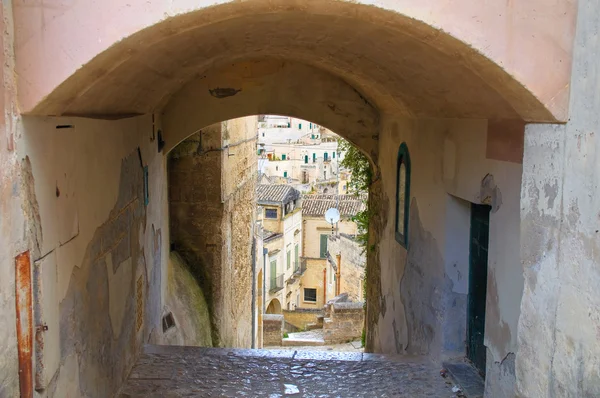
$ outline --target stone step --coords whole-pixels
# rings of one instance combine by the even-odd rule
[[[306,325],[306,330],[308,331],[317,329],[321,329],[323,328],[323,324],[314,323],[310,323]]]
[[[285,346],[321,346],[325,345],[325,344],[324,340],[320,339],[312,339],[292,338],[284,338],[282,341],[282,345]]]

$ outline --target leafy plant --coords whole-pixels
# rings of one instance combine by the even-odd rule
[[[289,336],[290,335],[286,332],[284,332],[283,337],[284,338],[288,338]]]

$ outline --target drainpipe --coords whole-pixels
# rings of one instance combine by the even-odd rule
[[[327,291],[327,270],[326,266],[323,270],[323,305],[325,305],[327,301],[326,299]]]
[[[263,292],[262,309],[262,313],[265,314],[266,308],[266,273],[267,259],[268,249],[264,248],[263,249],[263,258],[264,262],[263,267]]]
[[[252,317],[252,339],[251,348],[254,349],[256,348],[256,331],[257,327],[256,322],[257,322],[256,311],[256,282],[257,284],[256,277],[256,238],[253,237],[252,244],[252,301],[251,305]]]
[[[337,269],[336,276],[337,274],[336,292],[336,296],[338,296],[341,292],[340,293],[341,287],[341,254],[337,254],[336,256],[337,262]]]

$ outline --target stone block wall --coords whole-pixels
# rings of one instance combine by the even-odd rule
[[[281,346],[283,337],[283,330],[284,316],[277,314],[263,314],[263,346]]]
[[[213,346],[250,347],[252,340],[252,227],[255,218],[256,158],[255,144],[256,136],[256,117],[249,117],[216,124],[205,128],[186,139],[169,154],[168,167],[169,187],[170,236],[172,248],[179,253],[190,267],[206,297],[211,317]]]
[[[285,321],[293,325],[297,328],[301,330],[306,329],[307,325],[313,323],[317,323],[318,319],[317,320],[318,316],[323,314],[323,311],[320,309],[297,309],[293,311],[289,310],[284,310],[283,314]]]
[[[338,344],[356,340],[361,338],[364,325],[365,316],[364,305],[362,302],[353,303],[345,302],[337,302],[326,305],[325,318],[323,326],[323,337],[326,344]]]

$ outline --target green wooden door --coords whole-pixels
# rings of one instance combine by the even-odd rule
[[[321,235],[320,236],[320,256],[321,258],[325,258],[327,254],[327,242],[328,236],[327,234],[323,234]]]
[[[467,345],[467,356],[483,376],[485,375],[486,361],[486,348],[484,344],[485,320],[485,316],[487,281],[488,253],[489,231],[489,216],[491,207],[486,205],[481,205],[471,204],[470,257],[469,283],[468,306]]]

